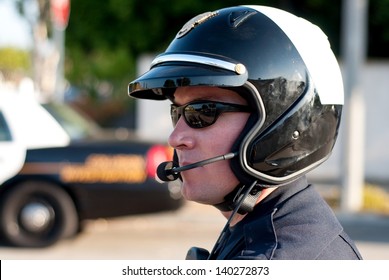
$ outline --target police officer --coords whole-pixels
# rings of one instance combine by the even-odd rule
[[[129,84],[129,95],[136,98],[160,100],[169,99],[172,103],[170,112],[174,128],[167,142],[175,149],[175,161],[162,164],[158,171],[159,176],[166,181],[179,178],[182,182],[182,193],[186,199],[217,207],[228,220],[226,225],[211,252],[198,248],[191,248],[186,259],[362,259],[353,241],[346,234],[330,208],[305,178],[305,174],[318,166],[328,158],[337,138],[343,102],[343,88],[340,70],[326,36],[318,27],[303,19],[281,10],[263,6],[237,6],[201,14],[192,19],[182,27],[164,53],[156,57],[150,66],[150,70]]]

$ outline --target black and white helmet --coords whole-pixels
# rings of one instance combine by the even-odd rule
[[[150,70],[129,84],[129,95],[138,98],[161,100],[172,97],[176,88],[186,86],[211,86],[227,88],[234,90],[246,98],[254,109],[241,135],[233,147],[240,156],[231,160],[232,169],[241,182],[246,183],[254,179],[269,184],[283,184],[298,177],[317,166],[327,159],[331,152],[337,137],[343,103],[343,87],[340,69],[326,36],[316,25],[279,9],[262,6],[238,6],[205,13],[190,20],[177,34],[165,52],[156,57],[151,65]]]

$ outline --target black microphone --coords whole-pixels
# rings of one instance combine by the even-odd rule
[[[199,167],[212,163],[219,161],[231,159],[239,154],[237,152],[233,153],[232,152],[227,154],[211,158],[190,164],[183,166],[179,167],[174,165],[178,163],[176,163],[172,161],[164,162],[159,165],[157,169],[157,175],[159,179],[166,182],[169,181],[173,181],[177,179],[178,179],[179,175],[180,172]]]

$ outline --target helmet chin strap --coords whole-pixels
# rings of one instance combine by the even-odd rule
[[[225,201],[221,203],[214,206],[221,211],[232,211],[211,252],[210,253],[205,249],[194,247],[190,248],[185,259],[190,260],[207,260],[215,259],[220,252],[223,248],[225,239],[227,238],[226,235],[231,223],[237,213],[243,215],[253,211],[258,199],[261,194],[263,189],[267,187],[258,183],[258,180],[254,180],[250,185],[246,185],[240,184],[230,193],[225,197]]]
[[[207,259],[213,259],[219,252],[222,249],[226,233],[233,219],[237,213],[241,214],[245,214],[253,210],[257,200],[260,195],[262,191],[262,187],[258,187],[256,179],[252,184],[246,187],[245,185],[236,188],[233,192],[226,196],[227,200],[220,204],[214,206],[220,209],[227,209],[223,211],[228,211],[233,210],[229,218],[217,240],[212,250]],[[231,201],[230,197],[234,197]],[[218,207],[223,204],[221,208]]]
[[[234,211],[242,215],[252,211],[263,189],[263,186],[259,185],[256,180],[250,185],[244,185],[240,184],[231,192],[225,196],[224,201],[220,203],[213,206],[223,212]]]

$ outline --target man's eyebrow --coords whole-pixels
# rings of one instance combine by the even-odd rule
[[[194,102],[201,101],[205,101],[220,102],[224,102],[215,98],[209,97],[197,97],[193,99],[192,99],[189,101],[185,103],[180,103],[180,104],[176,102],[175,101],[177,100],[172,100],[172,103],[177,106],[180,106]]]

